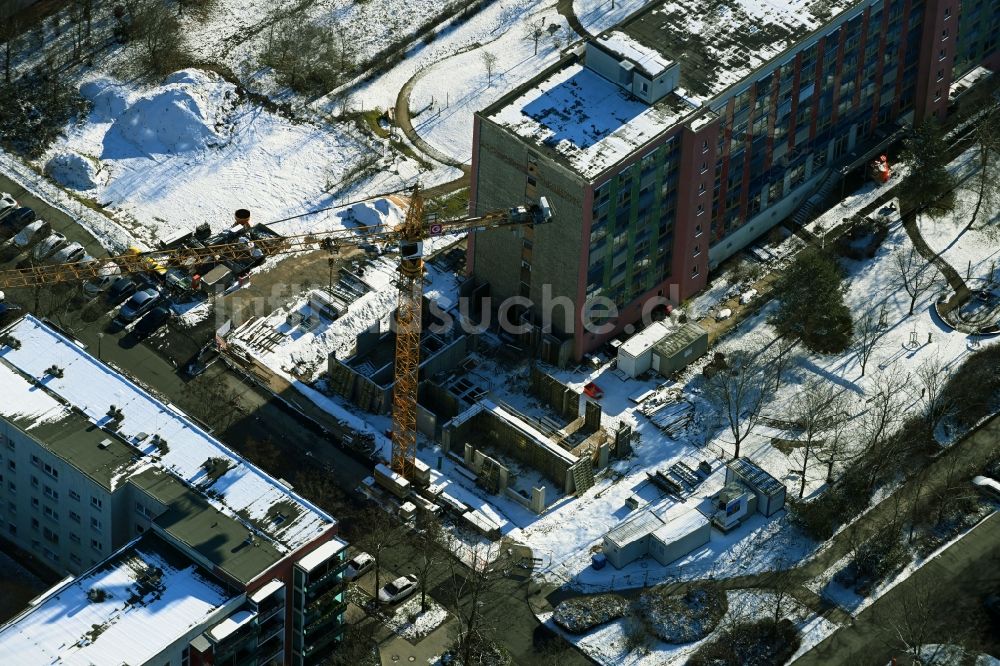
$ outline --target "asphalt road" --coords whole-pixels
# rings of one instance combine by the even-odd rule
[[[982,608],[982,597],[990,591],[1000,592],[1000,513],[995,512],[970,532],[885,594],[857,616],[853,624],[842,627],[795,662],[795,666],[871,665],[880,666],[887,664],[895,655],[901,664],[910,663],[904,657],[904,649],[893,627],[903,622],[900,615],[907,614],[912,623],[920,604],[913,601],[926,591],[931,590],[930,612],[937,615],[930,620],[923,644],[946,643],[967,632],[976,636],[978,647],[995,655],[1000,647],[1000,637],[981,624],[986,620]]]

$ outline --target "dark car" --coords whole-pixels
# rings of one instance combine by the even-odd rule
[[[137,284],[132,278],[125,276],[117,277],[107,290],[106,299],[109,304],[117,305],[135,293],[137,289]]]
[[[33,209],[26,207],[19,207],[3,219],[3,224],[8,227],[11,231],[15,233],[21,230],[36,219],[36,215]]]
[[[135,335],[141,338],[147,337],[156,331],[161,327],[170,319],[172,312],[169,306],[160,304],[151,310],[139,321],[134,330]]]
[[[134,293],[122,306],[116,318],[119,322],[130,323],[134,321],[154,307],[160,301],[160,293],[155,289],[151,288],[147,288]]]

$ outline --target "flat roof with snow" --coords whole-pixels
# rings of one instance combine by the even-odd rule
[[[237,596],[211,580],[193,563],[165,545],[149,534],[81,576],[51,591],[41,603],[30,608],[0,629],[0,664],[58,664],[88,666],[92,664],[144,664],[186,633],[208,620]],[[104,591],[104,599],[90,593],[93,589]]]
[[[663,322],[657,321],[652,323],[641,331],[633,335],[618,348],[618,353],[627,355],[637,357],[651,349],[661,340],[673,330]]]
[[[646,69],[657,70],[677,62],[680,70],[680,88],[649,106],[585,67],[579,56],[572,56],[530,80],[482,111],[482,116],[520,136],[544,152],[550,152],[583,177],[591,180],[677,124],[690,120],[695,126],[710,116],[691,117],[706,104],[753,75],[756,70],[817,31],[850,8],[865,4],[864,0],[829,0],[821,3],[810,0],[738,0],[721,3],[704,0],[656,0],[595,39],[597,43]]]
[[[103,428],[115,433],[111,439],[134,449],[132,462],[118,466],[108,478],[110,489],[150,468],[162,470],[188,488],[198,489],[197,497],[217,513],[240,525],[243,534],[250,533],[283,556],[313,540],[336,525],[333,518],[223,445],[173,406],[165,403],[86,353],[81,347],[29,315],[3,330],[6,335],[19,341],[20,347],[0,346],[0,360],[23,377],[37,378],[35,383],[10,379],[10,372],[0,372],[3,389],[14,389],[13,408],[0,412],[43,423],[53,418],[55,403],[74,410],[97,433]],[[116,425],[108,415],[111,404],[121,410],[122,418]],[[191,544],[211,535],[187,532]],[[185,521],[197,533],[192,516],[178,517],[178,524]],[[53,364],[60,368],[62,377],[45,373]],[[71,449],[65,449],[65,458],[71,463],[78,458]],[[253,573],[245,570],[241,579]],[[4,404],[9,405],[6,390]]]
[[[518,89],[514,93],[482,113],[486,118],[547,150],[551,150],[578,173],[587,178],[594,178],[677,123],[693,108],[674,95],[668,95],[652,105],[639,101],[621,88],[573,59],[568,59],[558,68]]]

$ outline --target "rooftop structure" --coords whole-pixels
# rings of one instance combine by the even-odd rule
[[[81,665],[122,663],[144,664],[160,655],[177,639],[223,612],[238,595],[220,585],[197,566],[154,538],[144,537],[78,578],[48,592],[45,598],[0,630],[0,662],[7,664],[52,664]]]
[[[80,425],[80,437],[65,437],[71,445],[58,448],[58,455],[71,464],[95,476],[111,490],[130,477],[151,467],[162,469],[186,485],[200,489],[205,496],[206,505],[241,525],[282,554],[294,551],[322,534],[334,524],[334,519],[223,445],[173,406],[153,397],[145,390],[97,361],[76,344],[29,315],[7,328],[4,335],[18,341],[18,347],[0,346],[0,393],[14,397],[0,404],[0,416],[25,425],[28,433],[50,432],[58,437],[64,427],[67,434]],[[56,376],[47,372],[53,365],[60,370]],[[101,441],[110,440],[110,445],[102,450]],[[108,415],[113,407],[119,417]],[[68,421],[70,410],[77,416]],[[34,416],[35,425],[25,424]],[[108,461],[94,464],[104,456]]]

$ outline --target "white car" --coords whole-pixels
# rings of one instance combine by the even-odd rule
[[[84,283],[82,287],[85,294],[92,297],[107,290],[110,286],[121,273],[120,267],[113,262],[105,262],[99,269],[97,277],[92,278]]]
[[[348,561],[347,565],[344,572],[344,578],[349,581],[355,580],[374,568],[375,560],[371,555],[364,552],[361,552]]]
[[[750,302],[754,298],[759,294],[755,288],[752,288],[747,291],[741,294],[740,299],[740,303],[744,305]]]
[[[715,319],[718,321],[722,321],[728,319],[732,314],[732,310],[729,308],[723,308],[716,313]]]
[[[0,220],[1,220],[16,209],[18,205],[17,201],[8,193],[5,192],[0,195]]]
[[[50,229],[50,225],[46,222],[42,220],[36,220],[29,224],[16,234],[12,240],[13,245],[22,250],[27,248],[40,240],[47,234]]]
[[[995,500],[1000,500],[1000,484],[997,480],[987,476],[977,476],[972,479],[972,483],[979,491]]]
[[[32,255],[35,260],[43,260],[48,258],[65,246],[68,242],[66,236],[58,232],[53,232],[36,245],[32,251]]]
[[[378,597],[381,602],[388,603],[397,603],[403,600],[416,591],[418,584],[417,576],[407,575],[398,578],[384,586],[378,592]]]
[[[93,260],[93,257],[87,253],[81,244],[73,242],[58,250],[45,262],[54,264],[67,263],[76,263]]]

